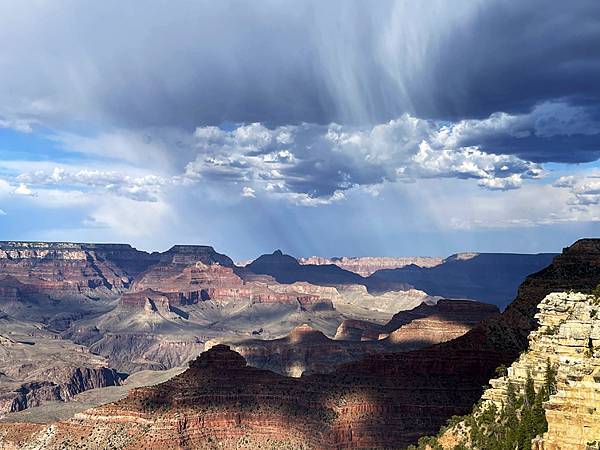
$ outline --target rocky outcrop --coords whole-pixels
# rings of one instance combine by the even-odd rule
[[[539,329],[529,334],[529,345],[526,351],[509,367],[506,375],[489,381],[492,387],[483,394],[484,401],[495,403],[499,407],[506,402],[507,390],[509,383],[518,391],[522,391],[528,377],[532,378],[537,391],[545,385],[547,366],[556,370],[556,391],[544,405],[548,426],[548,432],[534,440],[534,449],[545,450],[576,449],[587,450],[587,444],[595,441],[600,442],[600,419],[597,414],[600,409],[600,315],[600,301],[594,296],[578,293],[554,293],[547,295],[539,305],[539,312],[535,315],[539,322]]]
[[[54,375],[48,378],[56,381],[35,381],[22,383],[12,391],[6,392],[0,392],[0,414],[19,411],[40,405],[48,401],[70,401],[76,394],[92,389],[120,385],[124,378],[113,369],[102,367],[53,368]]]
[[[365,277],[367,277],[379,270],[400,268],[410,265],[415,265],[421,267],[432,267],[442,263],[443,258],[433,257],[337,257],[329,258],[313,256],[311,257],[298,258],[299,263],[305,265],[329,265],[333,264],[345,270],[353,272]]]
[[[292,256],[283,254],[279,249],[271,254],[261,256],[245,267],[248,270],[256,274],[260,274],[272,276],[279,283],[289,284],[301,281],[317,285],[332,286],[348,284],[366,284],[365,278],[355,273],[343,269],[334,264],[324,265],[302,265]]]
[[[448,341],[464,334],[480,322],[498,315],[499,311],[496,306],[474,301],[441,299],[435,305],[424,302],[412,309],[401,311],[395,314],[389,322],[384,325],[380,325],[364,321],[354,320],[345,320],[338,328],[335,339],[360,340],[387,339],[391,342],[398,342],[422,341],[431,344]]]

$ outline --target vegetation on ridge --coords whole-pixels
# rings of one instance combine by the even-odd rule
[[[454,446],[454,450],[472,449],[483,450],[523,450],[531,448],[531,440],[547,431],[548,426],[543,405],[556,390],[556,378],[557,370],[547,361],[544,385],[536,392],[532,377],[529,374],[521,393],[518,393],[514,383],[508,382],[506,401],[499,410],[493,402],[478,403],[471,414],[462,417],[456,416],[450,419],[446,427],[442,429],[437,437],[422,437],[416,445],[409,446],[407,450],[442,450],[440,439],[448,429],[462,430],[462,439]]]

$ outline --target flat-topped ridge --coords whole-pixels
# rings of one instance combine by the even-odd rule
[[[145,253],[149,253],[144,251],[138,250],[133,247],[129,244],[119,243],[89,243],[67,242],[26,241],[0,241],[0,249],[5,250],[13,249],[17,250],[21,249],[42,250],[81,250],[92,249],[115,250],[136,250]]]

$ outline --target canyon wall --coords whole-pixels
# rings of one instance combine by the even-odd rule
[[[597,414],[600,409],[600,314],[600,300],[592,295],[577,293],[554,293],[545,297],[539,306],[539,312],[535,315],[539,322],[539,329],[530,333],[528,349],[508,368],[507,375],[490,380],[491,388],[484,393],[483,399],[499,406],[506,401],[508,383],[512,384],[517,390],[522,390],[528,377],[532,377],[536,390],[543,387],[546,381],[547,366],[552,367],[556,372],[556,392],[552,392],[549,400],[543,404],[548,424],[548,432],[534,440],[534,450],[558,450],[563,449],[586,450],[589,443],[596,441],[600,443],[600,419]]]
[[[395,269],[411,265],[415,265],[421,267],[432,267],[442,263],[443,258],[435,257],[337,257],[329,258],[313,256],[311,257],[302,257],[297,259],[299,263],[305,265],[329,265],[333,264],[341,268],[358,274],[366,278],[378,270],[389,269]]]

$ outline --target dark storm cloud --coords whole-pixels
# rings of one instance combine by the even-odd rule
[[[520,1],[395,2],[380,0],[369,2],[235,2],[103,2],[91,7],[75,1],[26,3],[1,6],[2,80],[5,109],[25,115],[90,115],[137,126],[193,126],[228,122],[265,122],[275,124],[295,122],[383,122],[406,112],[422,117],[446,118],[483,117],[497,111],[521,112],[548,98],[568,98],[573,102],[590,102],[595,106],[600,96],[598,81],[600,74],[600,3],[594,0],[575,0],[567,2]]]
[[[431,112],[435,114],[446,114],[452,117],[482,116],[494,111],[525,112],[534,104],[547,99],[568,98],[571,104],[586,104],[597,108],[600,100],[600,44],[600,2],[585,0],[562,2],[534,1],[510,1],[485,2],[479,5],[479,11],[471,16],[460,29],[455,29],[437,55],[440,59],[431,66],[435,74],[435,82],[431,85],[436,103]]]
[[[408,114],[421,119],[446,120],[454,124],[466,118],[484,119],[497,112],[528,115],[537,105],[553,103],[584,110],[586,115],[572,118],[581,125],[600,114],[600,3],[596,0],[575,0],[564,2],[487,0],[427,1],[270,1],[128,2],[106,1],[91,6],[72,0],[57,2],[32,2],[0,5],[0,125],[26,131],[40,125],[58,129],[117,127],[122,130],[191,129],[212,124],[261,122],[272,128],[287,124],[312,123],[372,127]],[[559,120],[564,130],[548,136],[536,134],[534,124],[525,135],[494,133],[465,137],[460,145],[479,147],[485,152],[511,154],[529,161],[583,162],[598,159],[598,134]],[[361,184],[372,179],[386,179],[385,170],[367,165],[363,173],[352,175],[356,160],[347,157],[301,163],[295,168],[304,173],[313,168],[313,191],[323,193],[330,180],[316,179],[322,175],[353,178],[347,182]],[[304,175],[290,183],[305,183]]]

